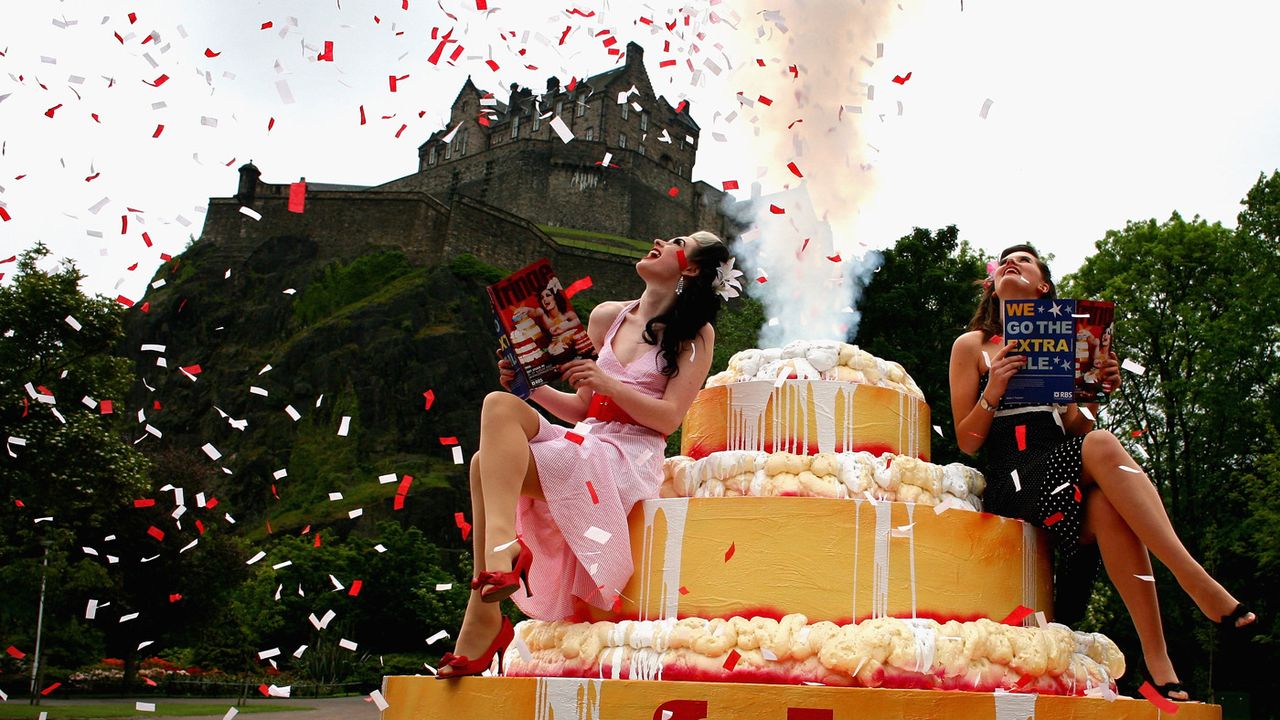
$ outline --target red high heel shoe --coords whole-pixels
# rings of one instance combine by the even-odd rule
[[[508,598],[520,587],[522,580],[527,598],[532,596],[528,575],[533,559],[532,550],[518,537],[517,540],[521,549],[510,572],[481,572],[472,583],[472,588],[480,590],[481,599],[485,602],[499,602]]]
[[[510,621],[504,616],[502,620],[502,624],[496,637],[484,654],[474,660],[464,656],[455,655],[451,652],[447,652],[441,659],[439,670],[449,668],[450,672],[444,676],[437,671],[436,679],[448,679],[459,677],[480,675],[491,666],[494,656],[498,656],[498,673],[502,674],[503,654],[514,638],[514,629]]]

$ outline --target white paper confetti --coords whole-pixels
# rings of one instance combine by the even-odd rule
[[[986,119],[989,111],[993,104],[993,99],[987,98],[984,102],[980,110],[979,116],[983,119]]]
[[[282,653],[278,647],[258,652],[259,660],[263,660],[278,656]]]
[[[1016,469],[1011,472],[1011,477],[1015,488],[1015,492],[1021,492],[1020,480]]]
[[[350,416],[343,416],[337,434],[344,437],[348,436],[351,418]]]
[[[355,642],[351,641],[344,638],[339,641],[339,646],[343,648],[351,651],[355,651],[359,645]]]
[[[612,535],[611,533],[595,526],[590,526],[584,533],[584,537],[600,544],[605,544],[611,539]]]
[[[1151,575],[1141,575],[1135,574],[1134,577],[1140,580],[1155,583],[1155,578]]]
[[[380,711],[385,711],[389,708],[389,704],[385,699],[379,690],[373,690],[369,696],[370,698]]]
[[[238,209],[240,213],[256,221],[260,221],[262,219],[262,215],[249,207],[242,206]]]
[[[221,720],[233,720],[239,713],[238,709],[234,707],[230,707]]]
[[[436,633],[430,637],[426,639],[426,643],[429,645],[433,644],[441,639],[445,639],[450,637],[449,633],[445,630],[441,630]]]
[[[79,331],[82,329],[81,323],[79,323],[73,316],[69,315],[65,318],[65,322],[73,328],[74,330]]]
[[[442,591],[447,591],[452,589],[454,583],[440,583],[435,585],[435,589],[437,592]]]
[[[1125,465],[1118,465],[1119,469],[1126,472],[1133,474],[1143,474],[1142,471]]]
[[[202,448],[206,455],[211,459],[216,461],[222,457],[222,454],[210,443],[206,443]]]
[[[574,135],[558,115],[550,120],[549,125],[562,141],[567,144],[574,139]]]
[[[1145,374],[1145,367],[1142,365],[1130,359],[1126,358],[1121,364],[1121,368],[1129,371],[1141,376]]]
[[[139,701],[135,701],[135,707],[136,711],[141,712],[155,712],[155,704]]]

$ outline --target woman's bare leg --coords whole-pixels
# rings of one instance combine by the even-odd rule
[[[496,392],[486,396],[482,410],[479,456],[479,468],[485,506],[485,568],[495,572],[508,572],[520,548],[514,544],[500,551],[494,549],[514,541],[517,503],[531,471],[536,485],[536,469],[528,443],[537,434],[539,426],[537,413],[522,400],[508,393]]]
[[[1082,478],[1086,484],[1096,485],[1140,542],[1170,569],[1179,583],[1206,616],[1215,621],[1232,611],[1237,603],[1236,599],[1224,588],[1191,556],[1174,531],[1157,490],[1145,474],[1137,474],[1122,470],[1121,465],[1140,471],[1139,465],[1112,434],[1106,431],[1092,431],[1084,438],[1082,454],[1083,463]],[[1242,625],[1255,620],[1250,613],[1236,623]]]
[[[1095,489],[1087,494],[1081,541],[1087,543],[1096,539],[1107,573],[1123,600],[1137,631],[1148,671],[1156,685],[1177,681],[1177,675],[1168,656],[1163,630],[1155,584],[1137,577],[1152,575],[1150,557],[1146,547],[1102,492]],[[1188,697],[1184,693],[1171,699],[1184,700]]]
[[[501,623],[500,609],[498,603],[487,603],[482,601],[478,590],[471,590],[463,622],[453,651],[456,655],[473,658],[484,652],[497,634]],[[479,454],[472,456],[469,468],[469,474],[473,521],[472,532],[474,573],[478,575],[485,570],[485,506],[480,477]],[[440,674],[448,676],[448,670],[443,668]]]

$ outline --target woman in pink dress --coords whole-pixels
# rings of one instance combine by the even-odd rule
[[[576,392],[564,393],[543,385],[529,397],[565,423],[586,422],[589,432],[550,423],[526,403],[508,392],[493,392],[483,400],[480,446],[470,465],[475,568],[477,573],[455,649],[441,660],[439,678],[481,674],[512,640],[513,628],[499,610],[499,601],[512,596],[526,615],[547,621],[570,617],[578,601],[609,610],[633,572],[627,517],[636,502],[659,496],[666,436],[677,429],[710,370],[719,300],[738,293],[727,245],[708,231],[655,242],[651,251],[635,265],[646,287],[637,301],[600,303],[590,314],[587,333],[598,350],[599,360],[577,359],[563,365],[563,378]],[[500,361],[501,383],[509,389],[513,370]]]

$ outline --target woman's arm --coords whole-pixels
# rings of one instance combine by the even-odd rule
[[[580,388],[574,393],[565,393],[544,385],[534,390],[529,397],[561,421],[575,424],[585,419],[589,406],[592,393],[589,389]],[[601,303],[594,308],[590,316],[587,331],[590,338],[598,353],[601,348],[608,330],[625,304],[620,302],[611,301]]]
[[[1007,344],[990,360],[989,379],[984,398],[991,410],[984,409],[979,403],[978,387],[980,383],[979,358],[982,353],[983,336],[980,330],[961,335],[953,345],[949,368],[949,379],[954,426],[958,449],[970,455],[976,454],[985,442],[994,416],[994,409],[1000,402],[1010,377],[1025,363],[1025,356],[1007,357],[1012,344]]]
[[[1084,435],[1091,431],[1094,427],[1096,418],[1099,411],[1099,403],[1088,403],[1084,406],[1088,411],[1088,416],[1076,405],[1069,406],[1063,418],[1064,430],[1071,435]],[[1102,378],[1103,391],[1109,393],[1113,392],[1118,389],[1121,383],[1121,377],[1118,358],[1114,352],[1108,352],[1107,356],[1102,360],[1098,362],[1096,366]]]

